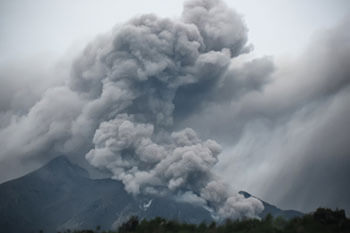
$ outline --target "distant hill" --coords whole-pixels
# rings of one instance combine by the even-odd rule
[[[53,160],[41,168],[20,178],[0,184],[0,226],[1,232],[16,233],[37,232],[41,229],[45,232],[55,232],[66,229],[94,229],[98,224],[104,229],[113,229],[133,215],[149,219],[159,216],[184,222],[193,223],[199,223],[203,221],[213,221],[210,211],[200,206],[188,203],[178,202],[171,198],[140,196],[134,197],[126,192],[121,182],[110,179],[90,179],[88,173],[80,167],[72,163],[66,158],[62,156]],[[288,218],[303,214],[294,210],[284,211],[263,201],[265,208],[262,217],[269,213],[275,216],[282,216]],[[244,192],[240,193],[246,196],[251,194]]]
[[[240,191],[239,193],[243,195],[247,198],[252,197],[259,199],[263,204],[264,205],[264,209],[262,213],[260,213],[260,217],[264,218],[265,217],[269,214],[270,214],[274,217],[282,217],[288,220],[295,217],[300,217],[304,215],[303,213],[295,210],[283,210],[279,208],[252,195],[244,191]]]

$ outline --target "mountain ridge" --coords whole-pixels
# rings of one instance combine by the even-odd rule
[[[167,197],[133,196],[126,192],[122,182],[110,179],[91,179],[87,171],[77,165],[72,163],[63,155],[52,160],[42,167],[22,177],[0,184],[0,228],[9,233],[24,232],[36,232],[41,229],[45,232],[55,232],[67,229],[93,229],[98,225],[107,230],[114,229],[132,215],[137,215],[141,218],[152,218],[158,216],[190,223],[197,223],[214,221],[210,211],[200,206],[175,200]],[[281,210],[267,203],[263,202],[275,216]]]
[[[246,198],[253,197],[259,200],[263,203],[264,207],[264,210],[258,215],[263,218],[270,214],[275,217],[282,217],[288,219],[295,217],[303,216],[304,214],[301,212],[294,210],[283,210],[277,207],[276,206],[264,201],[261,199],[252,195],[249,193],[245,191],[239,191],[239,194],[243,195]]]

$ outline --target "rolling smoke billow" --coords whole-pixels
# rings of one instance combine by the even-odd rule
[[[82,86],[88,86],[83,93],[95,101],[99,108],[107,108],[102,115],[106,118],[102,120],[93,137],[94,148],[87,153],[86,158],[94,166],[105,168],[112,172],[114,179],[122,180],[127,191],[136,194],[140,193],[165,195],[189,192],[201,199],[220,216],[224,218],[245,216],[253,217],[263,209],[262,204],[255,199],[248,199],[228,192],[224,185],[217,180],[211,170],[217,162],[221,148],[214,140],[202,141],[193,129],[188,128],[171,133],[172,127],[176,126],[173,115],[174,109],[181,109],[181,103],[174,104],[176,96],[180,95],[183,101],[190,100],[193,92],[187,91],[186,86],[197,87],[199,92],[202,85],[210,89],[216,87],[228,67],[231,58],[243,52],[246,39],[246,30],[239,17],[221,2],[215,0],[187,1],[181,20],[160,19],[152,15],[146,15],[132,20],[115,31],[107,38],[91,48],[88,57],[82,59],[87,66],[79,66],[79,75],[74,75],[72,89],[79,91]]]
[[[178,19],[159,18],[154,15],[145,15],[135,18],[93,41],[73,64],[71,75],[67,84],[47,90],[42,99],[31,108],[28,114],[12,120],[11,124],[0,132],[6,154],[41,154],[48,151],[50,155],[65,153],[83,153],[90,164],[96,167],[107,170],[112,174],[112,178],[122,181],[127,191],[134,194],[181,196],[194,198],[222,218],[256,217],[263,209],[262,203],[257,199],[244,197],[231,191],[215,175],[212,170],[217,162],[221,149],[220,145],[213,140],[201,140],[197,133],[191,128],[180,129],[179,124],[187,117],[210,100],[215,101],[215,94],[226,88],[225,83],[235,83],[233,76],[228,75],[231,60],[250,49],[246,46],[247,30],[239,15],[218,0],[192,0],[185,3],[182,16]],[[13,137],[24,146],[20,148],[10,145]],[[28,131],[32,135],[26,137]],[[89,147],[82,150],[83,145]]]

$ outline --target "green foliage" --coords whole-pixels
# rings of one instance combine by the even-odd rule
[[[99,231],[100,228],[95,231],[86,230],[82,231],[75,231],[72,233],[95,233],[99,232],[108,233],[350,233],[350,219],[346,218],[344,210],[334,210],[322,208],[318,208],[314,213],[306,215],[289,220],[279,217],[275,218],[269,215],[260,220],[256,219],[232,220],[226,220],[223,224],[218,224],[214,222],[208,224],[202,223],[198,225],[183,223],[171,220],[167,220],[159,217],[149,220],[144,219],[141,221],[135,216],[131,217],[128,221],[122,224],[116,232],[110,232]]]

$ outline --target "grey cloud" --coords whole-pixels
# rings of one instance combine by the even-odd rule
[[[231,143],[240,137],[246,121],[247,122],[255,117],[260,117],[259,113],[253,113],[253,111],[257,111],[256,106],[247,106],[247,102],[252,105],[257,102],[250,103],[249,100],[259,101],[264,93],[268,85],[272,84],[273,80],[272,78],[275,70],[275,65],[270,57],[263,57],[244,62],[237,66],[230,65],[220,79],[211,85],[200,85],[194,84],[179,89],[175,101],[175,105],[181,105],[180,109],[175,109],[174,116],[179,122],[178,128],[191,126],[207,137],[214,137],[224,143]],[[191,93],[192,97],[189,99],[184,98],[185,94],[182,93]]]
[[[292,119],[295,113],[308,106],[316,106],[340,92],[349,85],[349,45],[349,34],[345,28],[349,19],[346,19],[336,27],[327,31],[316,34],[307,49],[297,58],[287,61],[280,59],[272,63],[271,58],[262,58],[249,62],[240,69],[234,68],[227,72],[232,78],[226,78],[223,87],[215,97],[224,100],[222,104],[206,103],[205,107],[191,115],[181,123],[182,128],[190,125],[204,135],[216,138],[222,142],[232,144],[239,140],[244,130],[245,126],[258,120],[272,128],[285,123]],[[231,94],[240,96],[237,98],[227,98]]]
[[[163,194],[191,191],[208,202],[208,205],[223,217],[230,217],[228,213],[237,213],[231,217],[247,216],[252,217],[262,210],[261,202],[251,199],[247,200],[236,194],[231,193],[223,195],[223,201],[216,202],[201,195],[209,182],[217,182],[211,171],[212,167],[217,163],[217,156],[220,150],[216,142],[209,140],[202,142],[191,128],[174,133],[167,133],[169,127],[177,124],[173,119],[173,109],[180,109],[184,106],[173,100],[178,93],[178,89],[184,86],[198,84],[199,90],[206,91],[205,86],[213,90],[216,86],[207,83],[216,83],[221,80],[230,63],[231,53],[230,43],[221,42],[221,51],[212,51],[204,50],[206,43],[196,25],[165,19],[159,19],[152,15],[146,15],[132,20],[116,30],[106,48],[98,57],[93,63],[103,67],[103,75],[97,76],[102,78],[102,89],[101,96],[94,101],[103,108],[108,108],[107,111],[96,108],[103,118],[96,118],[101,123],[94,136],[94,148],[87,155],[87,159],[95,166],[107,169],[113,173],[113,177],[123,181],[127,191],[136,194],[140,193]],[[250,207],[239,209],[240,205],[230,205],[225,201],[232,197]],[[191,99],[194,95],[190,92],[182,92],[183,100]],[[168,138],[157,142],[159,133]],[[95,66],[89,63],[88,71],[92,66],[93,72]],[[231,209],[237,207],[236,211]],[[85,78],[81,76],[75,78]],[[107,99],[102,98],[107,95]]]
[[[40,54],[29,59],[15,60],[0,63],[0,130],[1,140],[0,145],[2,149],[0,156],[0,178],[1,182],[17,177],[37,168],[44,163],[56,155],[47,153],[46,149],[50,147],[44,144],[50,144],[50,139],[46,140],[44,134],[47,132],[54,132],[54,130],[45,128],[36,115],[49,118],[48,115],[56,113],[45,110],[50,103],[43,104],[43,96],[49,96],[46,92],[50,93],[55,93],[54,88],[65,83],[70,66],[71,58],[67,57],[58,60],[49,55],[44,57]],[[36,151],[43,151],[41,155],[36,154]],[[54,100],[59,97],[50,96]],[[65,108],[63,103],[60,107]],[[38,147],[43,146],[43,148]]]
[[[34,168],[41,164],[31,160],[36,160],[47,161],[60,154],[65,153],[65,144],[71,134],[72,121],[78,116],[81,108],[81,102],[75,93],[64,87],[56,87],[47,90],[41,99],[29,110],[28,114],[20,116],[16,115],[11,115],[9,124],[8,124],[0,130],[0,136],[1,140],[0,145],[2,149],[0,156],[1,164],[6,164],[19,163],[23,168],[26,161],[30,161],[28,167]],[[3,172],[2,179],[12,178],[5,172],[9,170],[4,167]]]
[[[225,164],[232,164],[226,168],[225,176],[230,177],[235,182],[268,200],[275,201],[281,206],[287,208],[298,208],[305,211],[310,211],[320,206],[346,208],[349,212],[349,189],[347,184],[349,173],[349,121],[350,117],[349,112],[350,48],[348,43],[350,34],[346,28],[350,19],[346,19],[336,27],[317,34],[311,42],[309,48],[294,61],[278,61],[275,71],[270,82],[264,86],[263,91],[249,93],[235,103],[230,103],[228,111],[223,107],[215,107],[220,110],[217,115],[210,113],[218,120],[236,130],[236,137],[232,137],[232,152],[226,151],[221,166]],[[242,172],[237,176],[231,175],[230,168]],[[251,171],[239,168],[249,167]],[[242,183],[243,179],[249,185]]]
[[[184,5],[183,18],[186,23],[192,23],[197,26],[203,38],[206,50],[208,51],[212,50],[219,51],[224,48],[229,48],[234,56],[243,52],[246,48],[244,47],[247,41],[247,28],[242,22],[241,17],[233,10],[227,7],[224,2],[213,0],[192,0],[186,2]]]
[[[276,198],[280,203],[290,206],[296,206],[297,208],[311,210],[319,206],[330,206],[334,208],[345,208],[349,214],[350,206],[349,198],[350,192],[350,188],[348,187],[350,172],[350,149],[349,145],[350,131],[350,107],[349,103],[350,97],[349,86],[325,103],[308,117],[306,123],[300,123],[304,128],[304,135],[300,136],[299,148],[292,148],[286,152],[290,156],[295,158],[296,162],[290,162],[280,177],[275,180],[275,184],[270,185],[271,190],[278,185],[286,190],[283,192],[275,192]],[[287,180],[291,185],[288,187],[283,186]]]
[[[74,118],[79,114],[79,111],[81,102],[74,93],[63,87],[58,87],[47,90],[42,99],[33,106],[27,115],[19,116],[13,116],[9,125],[0,131],[2,155],[15,154],[19,154],[27,156],[30,154],[40,154],[45,151],[46,147],[54,147],[55,143],[60,144],[59,140],[60,138],[64,139],[69,135],[70,127]],[[16,146],[21,144],[21,147]],[[28,135],[32,135],[29,138]]]
[[[101,126],[96,132],[94,139],[95,149],[91,150],[87,155],[87,159],[95,166],[109,169],[113,174],[114,178],[120,180],[124,183],[126,190],[134,194],[144,193],[156,195],[167,195],[181,191],[185,195],[191,190],[192,196],[202,200],[220,216],[226,218],[255,217],[257,213],[263,209],[262,203],[255,199],[247,199],[237,194],[229,193],[225,185],[218,182],[212,172],[212,168],[217,162],[217,157],[221,150],[220,146],[213,140],[201,141],[192,129],[185,129],[179,132],[172,133],[170,144],[158,144],[152,141],[153,127],[149,124],[135,124],[133,119],[125,115],[117,119],[101,124]]]
[[[44,59],[35,57],[29,60],[2,62],[0,65],[0,115],[25,115],[35,103],[40,100],[43,93],[48,89],[62,82],[61,76],[62,78],[64,72],[56,72],[59,70],[59,66],[53,66],[50,58]],[[3,122],[2,120],[0,126]]]
[[[349,150],[348,146],[349,82],[349,34],[345,23],[321,36],[294,62],[272,61],[270,57],[257,58],[237,65],[238,56],[246,52],[247,30],[239,15],[218,0],[193,0],[185,3],[181,19],[166,19],[151,15],[139,16],[94,39],[73,63],[71,73],[67,81],[43,91],[27,104],[23,114],[14,114],[8,101],[1,102],[1,109],[6,109],[1,115],[0,144],[3,149],[0,155],[1,166],[42,159],[47,160],[59,154],[66,154],[86,159],[92,165],[109,172],[113,178],[123,182],[127,191],[134,194],[172,195],[179,200],[193,200],[212,209],[221,217],[255,217],[263,208],[261,202],[254,199],[246,199],[227,188],[226,184],[214,172],[220,166],[228,182],[241,185],[245,180],[250,182],[245,188],[268,200],[275,197],[283,207],[293,202],[304,204],[315,195],[311,190],[318,190],[314,203],[310,203],[310,208],[326,199],[325,204],[333,205],[337,202],[348,207],[346,181]],[[342,194],[338,199],[326,190],[325,185]],[[304,175],[315,185],[304,187]],[[329,177],[318,176],[328,166]],[[219,160],[222,147],[225,155]],[[14,99],[8,92],[5,98]],[[329,137],[323,132],[328,131],[333,136]],[[215,140],[220,141],[224,146],[220,146]],[[226,147],[233,148],[230,154]],[[329,156],[333,151],[334,159]]]
[[[213,140],[201,140],[193,129],[188,128],[172,131],[180,123],[173,117],[175,109],[188,115],[193,114],[181,108],[188,107],[175,99],[178,95],[185,101],[197,98],[196,106],[208,100],[195,95],[200,92],[210,92],[215,94],[226,74],[233,58],[244,52],[246,40],[246,29],[240,17],[220,1],[191,1],[185,4],[183,18],[171,20],[151,15],[139,16],[116,28],[111,32],[99,37],[89,45],[73,64],[71,74],[67,84],[48,89],[39,101],[31,108],[27,114],[14,119],[11,124],[0,131],[0,138],[10,137],[2,141],[4,148],[2,159],[12,157],[31,159],[45,155],[51,157],[62,153],[84,155],[92,165],[110,172],[113,178],[123,182],[127,191],[136,195],[140,193],[181,196],[190,193],[198,199],[202,200],[221,217],[255,217],[263,208],[261,202],[253,198],[247,199],[240,195],[220,188],[225,187],[211,170],[217,162],[221,147]],[[198,89],[195,94],[181,87],[191,86]]]

